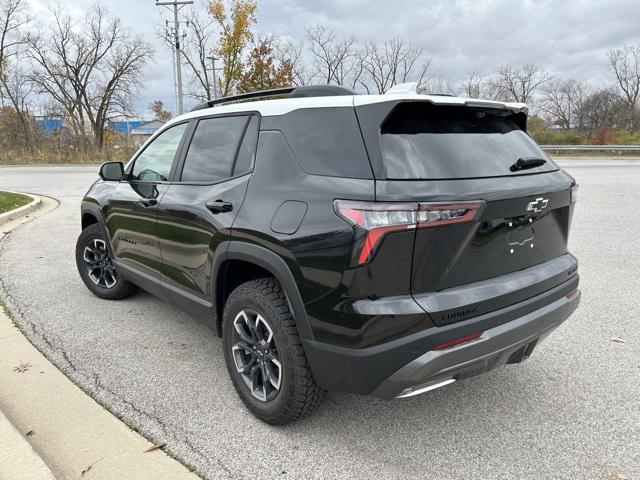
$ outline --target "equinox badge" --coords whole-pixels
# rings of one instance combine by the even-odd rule
[[[526,209],[527,211],[531,211],[537,213],[541,212],[543,209],[547,207],[549,200],[541,197],[540,198],[536,198],[536,200],[529,203]]]

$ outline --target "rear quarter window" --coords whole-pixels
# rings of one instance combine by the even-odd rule
[[[425,102],[399,103],[382,123],[380,131],[385,174],[387,179],[450,179],[488,177],[537,173],[559,169],[554,164],[519,125],[515,113],[507,110],[450,106],[435,106]],[[541,158],[547,160],[542,166],[514,172],[509,168],[520,158]]]
[[[354,109],[350,107],[302,109],[293,111],[283,116],[283,120],[278,122],[283,133],[302,169],[309,174],[329,176],[371,179],[373,175],[355,113]]]

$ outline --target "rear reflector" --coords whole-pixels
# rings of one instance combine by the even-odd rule
[[[355,265],[362,265],[371,259],[385,234],[395,231],[411,230],[419,228],[429,228],[452,224],[471,222],[477,218],[484,204],[483,201],[443,203],[406,203],[384,202],[366,202],[334,200],[334,209],[338,216],[352,224],[357,233],[355,259]]]
[[[471,342],[480,338],[483,332],[478,332],[469,335],[452,340],[439,344],[432,348],[432,350],[442,350],[450,348],[466,343]]]
[[[566,295],[566,298],[571,298],[575,295],[577,294],[578,290],[579,289],[576,289],[572,291]]]

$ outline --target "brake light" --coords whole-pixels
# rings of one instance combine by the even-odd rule
[[[480,201],[468,202],[436,203],[361,202],[357,201],[334,200],[334,209],[337,215],[353,225],[356,235],[356,246],[354,254],[354,261],[355,265],[361,265],[369,261],[373,256],[384,235],[390,232],[434,227],[451,224],[471,222],[477,218],[484,202]]]

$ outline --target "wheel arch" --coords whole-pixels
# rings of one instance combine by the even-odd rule
[[[113,252],[111,242],[101,208],[97,204],[89,203],[83,201],[81,208],[81,229],[83,230],[89,226],[97,223],[102,229],[107,246],[113,256]]]
[[[313,338],[303,301],[293,274],[284,259],[269,249],[253,244],[231,240],[225,253],[217,258],[214,270],[215,285],[213,290],[215,295],[217,334],[221,335],[222,318],[225,299],[225,278],[234,261],[243,262],[256,267],[256,271],[266,273],[277,279],[284,291],[291,308],[300,336],[305,339]],[[261,275],[254,278],[260,278]]]

